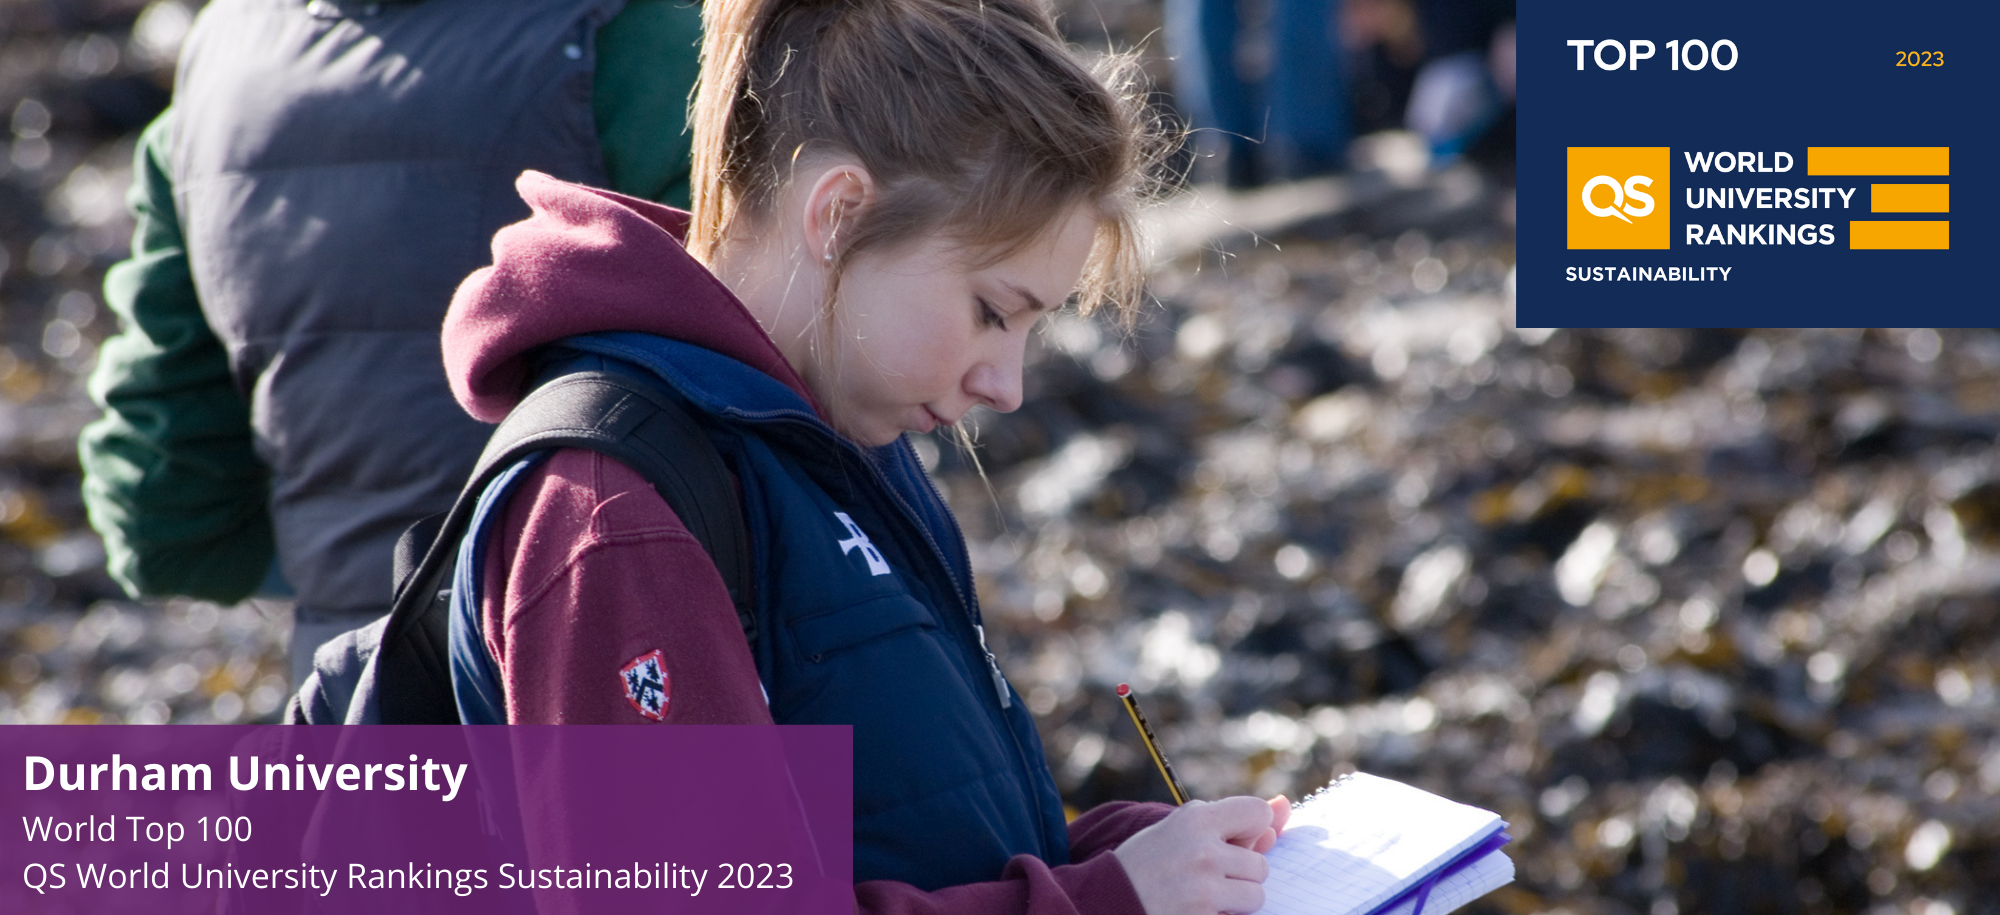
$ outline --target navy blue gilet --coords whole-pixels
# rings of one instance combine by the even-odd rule
[[[999,879],[1009,857],[1031,853],[1053,866],[1069,863],[1066,818],[1033,721],[986,652],[963,534],[906,441],[866,450],[840,437],[792,390],[759,370],[700,347],[639,333],[608,333],[565,339],[557,370],[649,372],[682,394],[739,476],[754,560],[757,622],[756,662],[774,720],[781,724],[847,724],[854,733],[854,881],[897,880],[926,890]],[[477,586],[490,519],[501,516],[509,489],[532,464],[532,458],[488,487],[461,552],[454,587],[451,642],[454,685],[465,721],[505,721],[497,668],[480,635]]]

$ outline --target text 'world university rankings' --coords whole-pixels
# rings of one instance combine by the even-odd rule
[[[1979,322],[1977,303],[1990,300],[1991,223],[1980,216],[1993,202],[1991,119],[1965,115],[1990,108],[1991,78],[1965,43],[2000,26],[2000,4],[1914,1],[1890,13],[1866,0],[1684,0],[1617,4],[1578,0],[1540,0],[1522,6],[1519,22],[1520,82],[1536,90],[1519,111],[1517,321],[1523,327],[1960,326]]]

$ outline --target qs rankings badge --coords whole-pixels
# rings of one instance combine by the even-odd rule
[[[1669,249],[1671,241],[1671,156],[1669,147],[1567,147],[1567,249]]]
[[[2000,119],[1994,118],[1994,56],[1981,44],[2000,34],[2000,2],[1839,0],[1538,0],[1518,4],[1517,80],[1520,87],[1512,208],[1516,241],[1515,318],[1519,327],[1981,327],[1993,324],[2000,278],[2000,170]]]

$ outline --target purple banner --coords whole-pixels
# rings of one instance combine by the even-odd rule
[[[10,726],[0,734],[0,911],[31,913],[324,913],[477,912],[488,915],[649,911],[699,913],[847,913],[852,911],[852,745],[849,727],[607,727],[573,726],[442,727]]]

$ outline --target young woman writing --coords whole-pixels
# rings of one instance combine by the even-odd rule
[[[479,658],[453,658],[459,675],[494,680],[460,693],[505,697],[467,717],[515,722],[824,723],[854,726],[856,906],[867,913],[1246,913],[1262,905],[1263,851],[1282,827],[1285,805],[1246,797],[1184,806],[1106,804],[1067,824],[1032,721],[987,650],[961,533],[903,437],[955,423],[977,405],[1008,412],[1020,405],[1024,350],[1038,317],[1078,296],[1082,308],[1136,309],[1141,278],[1134,212],[1162,147],[1122,68],[1095,73],[1076,59],[1037,0],[710,0],[694,122],[693,214],[528,174],[519,183],[534,215],[495,237],[494,263],[461,286],[445,325],[445,362],[459,400],[477,418],[499,421],[534,382],[582,368],[655,375],[684,399],[731,465],[755,557],[754,645],[708,555],[643,477],[591,451],[558,451],[501,479],[474,555]]]

